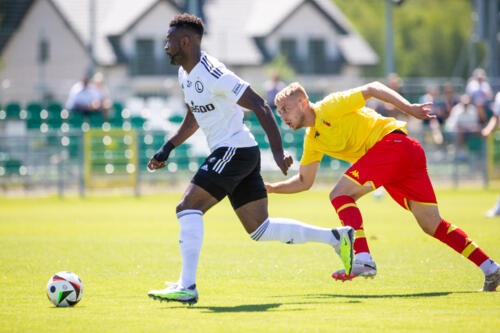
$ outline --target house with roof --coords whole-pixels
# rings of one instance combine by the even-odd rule
[[[163,49],[169,21],[177,14],[184,12],[190,3],[186,0],[13,0],[0,24],[0,102],[10,100],[26,101],[50,96],[63,102],[71,86],[90,70],[102,72],[112,96],[116,99],[124,99],[133,96],[164,96],[181,94],[177,84],[177,68],[169,64]],[[377,64],[378,58],[374,51],[352,26],[332,0],[197,0],[207,29],[201,46],[257,88],[268,78],[263,66],[279,55],[283,55],[305,85],[316,85],[314,89],[327,89],[330,83],[360,78],[362,67]]]

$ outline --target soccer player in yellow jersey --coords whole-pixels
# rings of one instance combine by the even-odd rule
[[[417,141],[407,136],[406,123],[392,118],[387,118],[364,106],[366,101],[372,97],[393,105],[402,112],[420,119],[432,119],[436,116],[430,114],[430,103],[422,104],[412,104],[393,90],[378,82],[373,82],[354,89],[330,94],[318,103],[311,103],[304,88],[299,83],[292,83],[277,94],[275,101],[281,119],[294,130],[307,126],[304,144],[304,150],[300,165],[299,174],[284,181],[265,185],[268,193],[295,193],[307,190],[312,186],[321,160],[324,154],[353,163],[330,193],[330,200],[342,223],[355,229],[355,259],[351,274],[346,274],[344,269],[336,272],[331,276],[338,280],[350,280],[356,276],[374,277],[376,273],[376,265],[370,253],[363,228],[362,216],[355,202],[365,194],[382,185],[395,201],[404,208],[412,212],[423,231],[446,244],[470,260],[482,270],[485,276],[483,291],[494,291],[500,283],[500,266],[492,260],[459,228],[447,222],[440,216],[434,191],[427,173],[425,153]]]

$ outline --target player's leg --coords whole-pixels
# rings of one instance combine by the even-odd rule
[[[256,166],[254,170],[238,184],[232,193],[228,195],[234,209],[245,229],[250,235],[253,240],[260,241],[278,241],[289,244],[296,244],[310,242],[319,242],[331,245],[336,249],[348,270],[350,270],[352,263],[352,247],[354,234],[352,228],[347,227],[332,229],[322,228],[307,224],[293,219],[285,218],[268,218],[268,206],[267,193],[260,172],[260,167]]]
[[[179,281],[183,287],[188,287],[195,284],[199,256],[203,240],[204,229],[203,220],[203,214],[219,201],[207,191],[194,183],[190,183],[181,200],[176,208],[177,218],[180,224],[179,241],[179,245],[182,258],[182,269]]]
[[[346,177],[342,177],[330,193],[330,200],[343,225],[352,227],[355,232],[355,238],[354,247],[355,259],[353,263],[352,274],[347,274],[345,270],[338,270],[331,275],[334,279],[343,281],[352,279],[357,276],[372,277],[376,276],[376,265],[371,256],[364,232],[363,225],[363,221],[361,213],[356,204],[356,201],[365,194],[371,192],[373,189],[371,182],[363,186]]]
[[[500,282],[500,271],[499,266],[486,255],[467,235],[464,231],[446,221],[440,216],[432,184],[427,172],[425,154],[421,145],[410,137],[406,142],[408,143],[407,151],[409,152],[408,160],[409,164],[405,169],[407,172],[403,180],[389,184],[386,188],[393,198],[402,206],[412,212],[423,231],[444,243],[474,263],[482,270],[486,277],[483,290],[488,291],[494,290]]]
[[[433,205],[424,204],[414,201],[408,200],[409,207],[423,231],[444,243],[471,261],[482,270],[485,276],[485,283],[483,287],[483,291],[494,291],[500,283],[500,270],[498,264],[491,259],[480,249],[476,243],[472,241],[464,231],[441,218],[437,206]]]
[[[165,289],[148,291],[148,295],[152,298],[169,301],[176,301],[191,304],[197,303],[198,297],[198,292],[196,286],[196,275],[199,257],[203,240],[204,229],[203,222],[203,214],[219,201],[207,191],[196,184],[190,183],[180,202],[176,207],[177,217],[180,226],[179,239],[179,246],[182,259],[182,268],[178,281],[173,283],[167,282],[169,286]]]
[[[376,266],[374,260],[372,259],[365,234],[361,213],[356,204],[357,200],[364,195],[398,177],[400,173],[401,163],[405,158],[406,151],[403,142],[407,135],[402,134],[389,133],[371,148],[353,165],[346,171],[330,194],[330,200],[343,225],[352,226],[355,231],[355,242],[354,246],[355,256],[355,260],[353,266],[353,274],[348,275],[342,270],[335,272],[332,276],[334,279],[343,280],[358,276],[372,277],[376,275]]]
[[[334,246],[338,246],[340,238],[337,229],[330,229],[313,226],[291,218],[269,217],[267,213],[268,205],[267,198],[245,203],[244,205],[235,209],[235,211],[242,224],[253,240],[260,241],[279,241],[288,244],[299,244],[309,242],[318,242],[328,244]]]
[[[149,291],[148,295],[156,299],[171,301],[177,301],[192,304],[196,303],[198,299],[198,292],[196,286],[196,275],[199,257],[203,240],[204,229],[203,222],[203,214],[218,202],[224,198],[226,194],[225,190],[212,181],[214,179],[205,169],[200,168],[189,185],[176,208],[177,217],[180,227],[179,240],[179,244],[182,260],[182,267],[180,276],[177,282],[173,283],[167,282],[170,286],[166,289]],[[215,150],[207,159],[204,163],[213,158],[217,159],[223,155],[224,151]]]
[[[499,196],[496,203],[494,207],[489,210],[485,213],[485,216],[490,218],[495,217],[496,217],[500,216],[500,196]]]

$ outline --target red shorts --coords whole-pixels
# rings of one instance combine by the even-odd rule
[[[360,185],[371,185],[374,189],[383,186],[393,199],[405,209],[409,209],[408,200],[412,200],[424,204],[437,205],[436,197],[430,180],[427,172],[426,159],[424,151],[420,144],[415,140],[403,134],[391,133],[385,136],[371,148],[354,164],[347,170],[344,176]]]

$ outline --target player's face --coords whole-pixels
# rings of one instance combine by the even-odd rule
[[[170,59],[170,63],[177,66],[181,65],[184,58],[185,58],[185,54],[181,46],[181,42],[182,36],[179,29],[175,27],[170,27],[166,39],[166,43],[164,48],[166,52]]]
[[[278,113],[283,121],[291,128],[295,130],[302,128],[304,125],[304,100],[297,96],[288,96],[282,100],[282,102],[277,105],[278,109]]]

